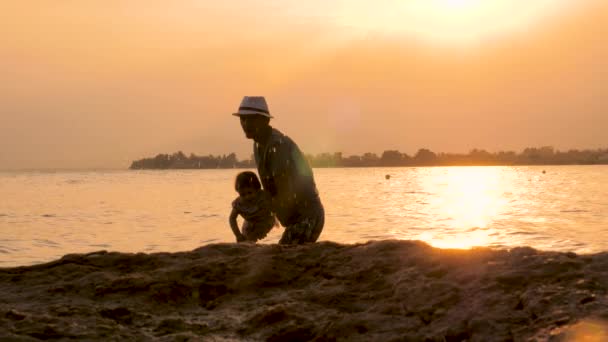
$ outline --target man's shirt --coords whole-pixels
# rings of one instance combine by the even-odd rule
[[[283,226],[287,226],[296,223],[310,215],[316,214],[322,206],[320,200],[311,168],[297,145],[289,138],[273,127],[270,136],[262,143],[254,143],[254,156],[260,178],[264,188],[272,197],[272,206],[278,219]]]

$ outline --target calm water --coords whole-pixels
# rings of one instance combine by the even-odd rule
[[[339,169],[315,169],[315,174],[326,210],[326,225],[320,239],[351,243],[390,238],[424,240],[437,247],[467,248],[473,246],[489,246],[500,247],[527,245],[541,249],[583,252],[608,251],[608,166],[543,166],[536,167],[365,168]],[[68,253],[108,250],[134,252],[185,251],[210,243],[235,241],[227,223],[231,202],[237,194],[233,190],[233,179],[238,170],[194,170],[187,171],[0,172],[0,266],[26,265],[51,260]],[[273,231],[263,243],[277,243],[281,233],[282,228]]]

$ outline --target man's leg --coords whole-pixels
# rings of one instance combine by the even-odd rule
[[[294,224],[287,226],[279,242],[281,244],[299,244],[317,241],[322,231],[324,224],[324,211],[322,207],[315,214],[304,218],[300,221]]]

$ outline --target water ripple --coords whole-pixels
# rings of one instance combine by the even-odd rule
[[[220,242],[220,240],[218,239],[210,239],[206,240],[202,240],[198,243],[204,244],[208,244]]]
[[[46,239],[33,239],[34,245],[45,247],[58,248],[60,248],[60,244],[56,242]]]
[[[102,244],[89,244],[89,246],[94,247],[104,248],[108,248],[112,246],[108,244],[100,243]]]

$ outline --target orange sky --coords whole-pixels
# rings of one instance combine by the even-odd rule
[[[491,9],[444,6],[451,0],[434,0],[438,8],[413,9],[389,0],[367,1],[251,1],[237,0],[224,4],[201,0],[179,1],[88,1],[64,0],[2,3],[3,28],[0,32],[0,168],[52,168],[127,167],[133,159],[181,150],[199,154],[236,152],[242,158],[250,156],[251,144],[242,133],[237,119],[231,116],[243,95],[265,95],[276,118],[272,124],[295,139],[306,153],[343,151],[346,155],[397,149],[411,154],[423,146],[437,152],[466,152],[472,148],[519,151],[527,146],[552,145],[559,149],[608,147],[608,2],[585,0],[565,6],[563,0],[529,0],[519,7],[497,0]]]

